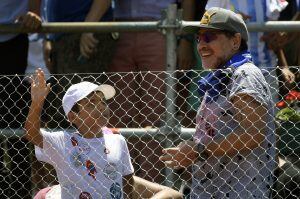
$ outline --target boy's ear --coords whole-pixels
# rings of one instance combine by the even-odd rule
[[[71,110],[68,114],[68,119],[71,123],[75,123],[74,122],[77,117],[76,113],[75,113],[72,111]]]

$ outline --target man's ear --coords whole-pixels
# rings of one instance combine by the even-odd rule
[[[233,46],[234,50],[238,50],[240,48],[242,37],[241,39],[241,34],[239,33],[235,33],[234,37],[233,38]]]

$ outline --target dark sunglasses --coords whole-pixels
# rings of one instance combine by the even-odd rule
[[[197,43],[201,42],[199,41],[204,41],[206,43],[210,43],[210,42],[215,40],[217,39],[217,35],[221,33],[221,31],[206,31],[208,32],[200,33],[198,34],[196,38]]]

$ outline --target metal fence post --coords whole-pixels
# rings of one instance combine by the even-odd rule
[[[176,114],[175,106],[174,102],[175,102],[176,83],[175,81],[174,72],[176,69],[176,62],[177,58],[176,53],[176,48],[177,44],[175,32],[177,27],[176,28],[177,21],[178,23],[177,16],[177,4],[172,4],[168,6],[166,15],[165,24],[167,28],[163,30],[166,36],[166,66],[167,76],[165,81],[166,83],[166,99],[165,104],[166,106],[165,125],[167,125],[160,129],[165,136],[165,138],[163,141],[163,147],[165,148],[174,146],[171,140],[173,135],[178,133],[174,127],[178,126],[176,123],[175,112]],[[165,168],[164,172],[166,177],[164,184],[170,187],[174,186],[174,175],[171,169]]]

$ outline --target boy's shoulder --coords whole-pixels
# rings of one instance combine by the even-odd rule
[[[42,128],[41,127],[40,131],[42,135],[58,136],[62,136],[66,135],[71,134],[71,132],[63,130],[53,130]]]
[[[106,134],[103,136],[105,140],[118,140],[125,141],[125,138],[120,134]]]

